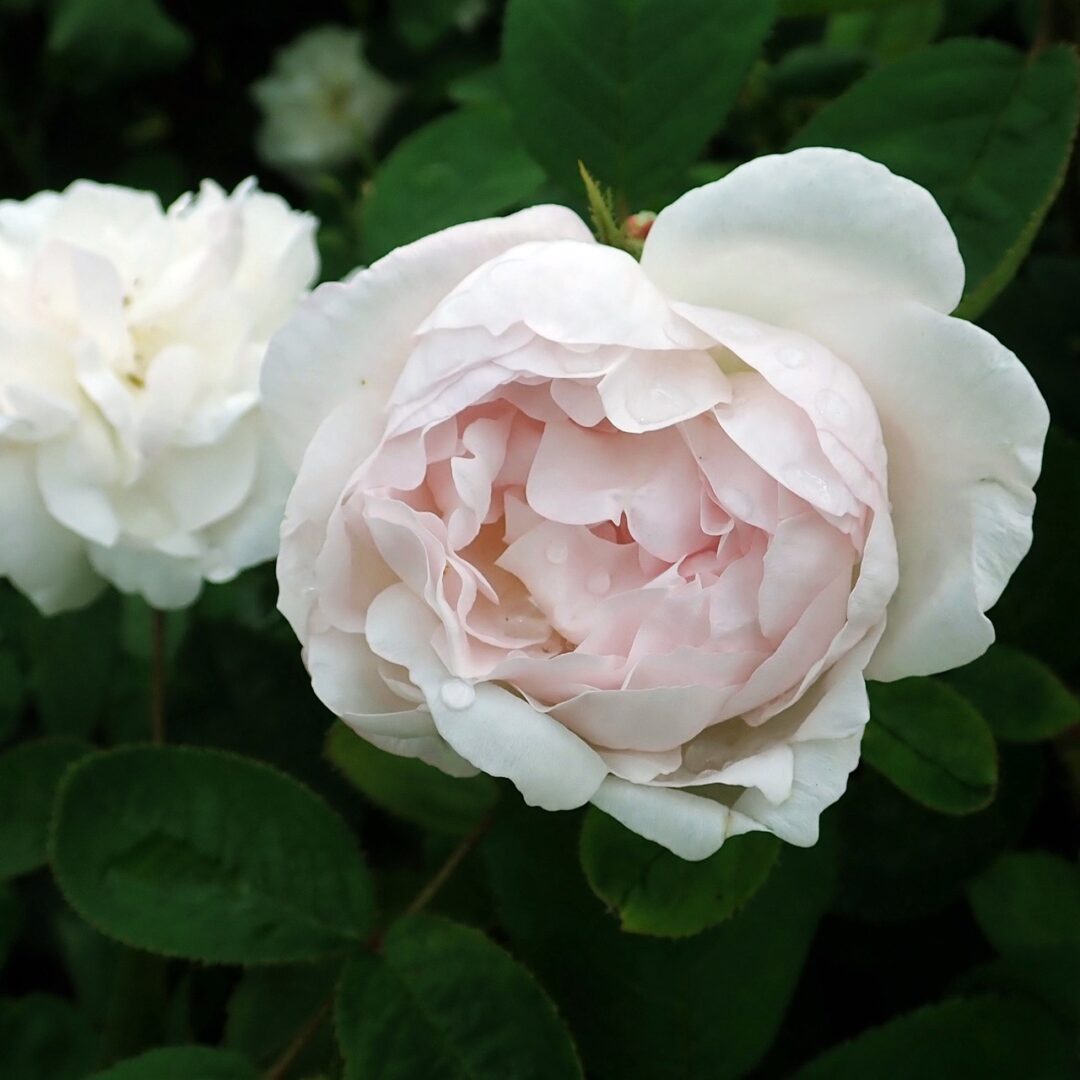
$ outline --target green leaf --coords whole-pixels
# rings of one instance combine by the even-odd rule
[[[1060,681],[1049,668],[1034,658],[1002,645],[994,645],[984,656],[964,667],[948,673],[947,681],[979,710],[998,739],[1013,742],[1035,742],[1051,738],[1080,722],[1080,702]]]
[[[361,954],[351,960],[344,974],[338,999],[336,1024],[346,1063],[346,1080],[427,1080],[433,1076],[477,1080],[566,1080],[583,1077],[576,1052],[550,1001],[528,972],[481,933],[433,916],[411,916],[392,925],[379,955]]]
[[[173,19],[157,0],[60,0],[53,8],[46,45],[46,49],[70,81],[87,88],[134,79],[168,69],[182,63],[194,44],[190,33]]]
[[[484,106],[464,109],[437,119],[405,139],[381,165],[363,209],[363,246],[366,259],[371,262],[397,247],[454,224],[484,218],[527,202],[543,181],[543,172],[523,147],[504,108]]]
[[[580,854],[584,872],[592,890],[619,917],[623,931],[671,937],[688,937],[732,917],[764,884],[776,860],[780,842],[771,834],[753,833],[728,839],[718,853],[700,862],[687,862],[656,844],[633,833],[599,810],[589,809],[581,831]]]
[[[340,970],[340,964],[328,963],[246,969],[229,1000],[223,1045],[262,1065],[267,1065],[279,1057],[296,1035],[332,996]],[[312,1071],[327,1061],[333,1049],[332,1026],[327,1022],[296,1063],[297,1069]]]
[[[93,1067],[97,1052],[97,1040],[86,1018],[61,998],[43,994],[33,994],[19,999],[0,999],[0,1075],[6,1080],[84,1080]]]
[[[58,795],[49,853],[57,880],[71,906],[99,930],[123,942],[155,952],[220,963],[288,962],[331,954],[363,941],[371,930],[373,913],[371,881],[346,824],[307,788],[266,766],[221,752],[169,747],[127,747],[87,757],[67,774]]]
[[[1034,747],[1005,747],[1000,754],[998,795],[985,810],[966,815],[944,815],[928,809],[910,799],[872,769],[858,769],[837,809],[842,835],[842,864],[835,905],[842,913],[875,922],[889,922],[931,915],[959,897],[971,876],[981,870],[1009,846],[1017,842],[1027,826],[1041,784],[1042,753]]]
[[[691,1077],[734,1080],[749,1073],[775,1039],[833,884],[833,850],[826,833],[817,847],[806,850],[783,847],[769,880],[735,917],[688,940],[673,940],[623,933],[588,888],[577,863],[577,819],[571,814],[551,814],[508,804],[483,846],[498,913],[514,950],[541,978],[577,1037],[588,1076],[594,1080],[684,1080]]]
[[[991,993],[1000,996],[1031,998],[1058,1017],[1062,1023],[1075,1030],[1080,1022],[1080,981],[1076,978],[1080,967],[1080,944],[1060,944],[1052,946],[1026,947],[1013,950],[965,973],[952,988],[956,993],[966,995]]]
[[[795,48],[779,59],[767,72],[767,84],[773,93],[793,97],[832,97],[844,90],[868,69],[868,59],[861,50],[816,43]]]
[[[795,139],[796,146],[838,146],[859,152],[926,187],[937,199],[956,232],[967,273],[967,289],[960,309],[967,318],[977,316],[1009,280],[1027,251],[1063,181],[1077,121],[1079,72],[1072,51],[1064,46],[1047,49],[1033,59],[996,41],[959,39],[932,46],[871,73],[815,115]]]
[[[33,696],[45,730],[51,734],[87,737],[104,717],[110,689],[120,658],[120,607],[117,595],[109,592],[89,607],[38,621],[34,626],[31,640],[33,660],[30,677]]]
[[[446,91],[450,100],[461,106],[498,106],[504,103],[505,95],[502,83],[502,72],[497,63],[468,72],[458,77],[448,84]]]
[[[1006,952],[1022,948],[1064,944],[1080,944],[1080,865],[1047,852],[1032,851],[1006,854],[970,885],[969,895],[976,920],[987,937],[999,951]]]
[[[452,777],[417,759],[402,757],[381,750],[366,741],[341,722],[331,728],[327,739],[326,754],[352,784],[373,802],[388,812],[423,828],[455,835],[466,835],[493,808],[498,798],[498,786],[492,778],[484,775],[467,778]]]
[[[828,44],[839,47],[863,49],[882,61],[892,60],[928,44],[937,34],[942,24],[944,13],[942,0],[908,0],[881,10],[843,13],[833,16],[827,28],[825,40]]]
[[[831,1050],[797,1072],[790,1080],[912,1080],[955,1080],[959,1077],[977,1077],[981,1080],[1059,1080],[1070,1075],[1072,1056],[1068,1037],[1047,1012],[1027,1001],[983,997],[932,1005],[871,1030]]]
[[[958,693],[936,679],[910,678],[891,683],[870,683],[871,720],[864,735],[862,750],[864,759],[910,797],[941,813],[964,814],[980,810],[991,802],[997,785],[997,760],[994,740],[983,717]]]
[[[190,1045],[155,1049],[121,1062],[94,1074],[88,1080],[257,1080],[257,1071],[242,1057],[232,1052],[204,1046]]]
[[[506,91],[525,144],[553,179],[569,193],[578,191],[577,162],[584,161],[596,177],[628,200],[623,212],[659,207],[679,190],[684,172],[720,127],[771,27],[776,7],[771,0],[588,0],[510,0],[506,14],[502,62]]]
[[[64,738],[47,738],[22,743],[0,755],[0,880],[17,876],[38,868],[46,862],[46,842],[55,791],[65,770],[71,763],[93,750],[90,745],[79,740]]]
[[[168,680],[175,691],[169,707],[169,739],[174,742],[210,746],[267,761],[315,789],[352,820],[363,807],[355,792],[322,755],[330,717],[313,692],[294,637],[283,619],[276,615],[269,626],[259,632],[246,626],[246,607],[229,615],[195,621]],[[263,617],[273,610],[275,592],[264,597]]]

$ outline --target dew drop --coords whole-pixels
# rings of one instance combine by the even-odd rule
[[[835,500],[834,493],[828,481],[817,473],[798,464],[792,464],[781,470],[781,478],[786,487],[794,493],[821,507],[831,507]]]
[[[605,570],[599,569],[590,573],[586,582],[586,588],[591,593],[598,596],[606,594],[609,590],[611,586],[611,579],[610,574]]]
[[[468,708],[474,703],[476,696],[473,686],[459,679],[449,679],[442,684],[439,691],[442,702],[449,708],[455,710],[463,710]]]
[[[562,564],[566,562],[569,554],[568,548],[566,544],[562,542],[553,542],[547,548],[546,555],[549,562],[556,565]]]
[[[799,367],[806,363],[808,355],[805,349],[801,347],[792,345],[785,345],[778,349],[776,356],[778,361],[785,367],[789,369],[794,369]]]
[[[630,406],[629,411],[637,422],[643,425],[654,425],[668,420],[681,411],[681,403],[671,393],[661,388],[654,387],[643,393],[636,395]]]
[[[849,422],[851,415],[851,409],[849,403],[838,393],[829,389],[823,389],[818,391],[814,398],[814,408],[820,418],[830,424],[837,426],[844,426]]]

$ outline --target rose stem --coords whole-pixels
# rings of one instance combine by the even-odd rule
[[[162,745],[165,741],[166,717],[165,701],[166,695],[166,634],[165,613],[154,607],[151,611],[151,696],[150,705],[152,742]]]
[[[490,829],[494,821],[494,811],[480,821],[469,834],[465,836],[402,912],[400,917],[413,916],[427,906],[449,879],[464,859]],[[335,995],[331,994],[307,1020],[277,1059],[262,1076],[262,1080],[284,1080],[302,1052],[315,1036],[331,1013]],[[371,951],[379,952],[384,931],[380,929],[373,934],[366,945]]]

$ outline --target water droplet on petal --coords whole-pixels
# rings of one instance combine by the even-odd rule
[[[586,583],[586,587],[589,592],[597,596],[606,594],[610,588],[611,584],[611,579],[610,574],[605,570],[599,569],[590,573]]]
[[[473,686],[459,679],[449,679],[442,684],[439,691],[442,702],[449,708],[455,710],[463,710],[468,708],[475,702],[476,694]]]
[[[804,348],[792,345],[785,345],[778,349],[776,356],[777,360],[785,367],[790,369],[794,369],[805,364],[808,358],[808,353]]]
[[[569,553],[567,545],[562,542],[553,542],[547,547],[546,554],[548,561],[556,565],[565,563],[568,557]]]
[[[669,392],[661,388],[653,387],[645,393],[636,395],[630,407],[630,412],[638,423],[648,425],[660,423],[678,414],[681,410],[680,401]]]
[[[830,508],[835,500],[834,492],[828,481],[820,475],[798,464],[792,464],[784,468],[781,473],[782,482],[794,493],[806,499],[815,505]]]
[[[818,391],[814,398],[814,407],[817,414],[823,421],[835,426],[845,426],[851,419],[851,408],[847,400],[837,392],[829,389],[823,389]]]

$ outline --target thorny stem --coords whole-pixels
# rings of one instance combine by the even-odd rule
[[[495,817],[493,813],[485,816],[474,828],[453,850],[442,865],[416,895],[402,913],[402,917],[414,915],[426,907],[452,875],[464,859],[475,847],[492,826]]]
[[[263,1075],[263,1080],[285,1080],[290,1070],[306,1047],[316,1035],[331,1012],[334,998],[332,994],[320,1006],[297,1033],[278,1058]]]
[[[468,835],[464,837],[401,913],[401,917],[411,916],[419,912],[429,904],[450,878],[462,862],[490,829],[494,821],[494,811],[481,820]],[[262,1076],[262,1080],[286,1080],[289,1071],[302,1053],[318,1033],[331,1014],[335,995],[331,994],[308,1019],[280,1055]],[[381,948],[384,929],[379,929],[368,939],[367,948],[377,953]]]

